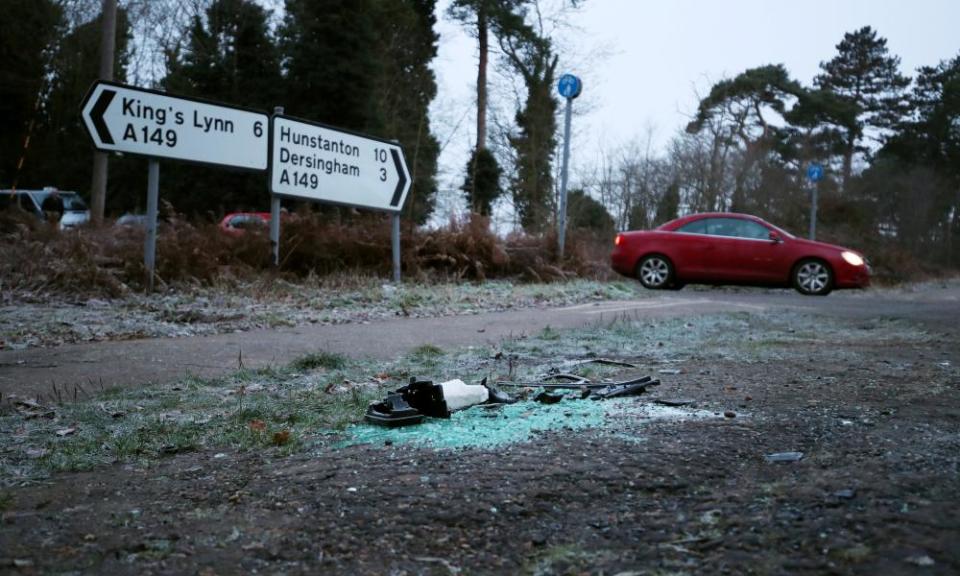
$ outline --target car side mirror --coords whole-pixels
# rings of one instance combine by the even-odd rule
[[[773,231],[769,231],[769,238],[772,242],[776,243],[780,243],[784,241],[782,239],[778,232]]]

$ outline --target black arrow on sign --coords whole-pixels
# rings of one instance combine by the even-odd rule
[[[399,204],[405,185],[407,181],[400,157],[398,151],[392,148],[391,153],[399,178],[396,188],[390,203],[390,206],[395,207]]]
[[[104,119],[105,112],[116,95],[116,91],[104,89],[101,93],[92,109],[90,114],[92,122],[100,139],[104,144],[113,145],[115,142],[110,133]]]

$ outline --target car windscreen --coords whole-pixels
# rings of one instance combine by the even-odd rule
[[[81,197],[77,194],[73,192],[61,192],[59,195],[63,203],[64,209],[66,211],[85,211],[89,209]],[[39,206],[42,206],[43,202],[50,194],[49,192],[33,192],[32,195]]]
[[[61,194],[64,204],[64,209],[71,211],[86,211],[88,207],[80,196],[76,194]]]

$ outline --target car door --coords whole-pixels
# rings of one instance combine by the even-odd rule
[[[709,229],[710,235],[715,236],[716,264],[714,271],[719,280],[746,283],[767,283],[777,279],[778,262],[783,258],[784,251],[781,243],[770,239],[770,229],[755,221],[741,218],[719,218],[716,226]]]
[[[676,274],[681,280],[686,281],[702,280],[709,276],[709,268],[713,250],[712,241],[706,232],[709,218],[701,218],[687,223],[675,230],[671,239],[671,252],[670,257],[674,264]]]

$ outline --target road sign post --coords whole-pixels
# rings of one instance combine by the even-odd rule
[[[148,292],[153,292],[155,279],[155,263],[157,228],[159,188],[159,161],[151,158],[148,163],[147,218],[144,251],[144,259],[146,272],[146,284]]]
[[[558,91],[566,100],[564,128],[564,146],[562,160],[560,199],[558,219],[558,258],[562,262],[564,254],[566,222],[567,194],[568,175],[570,148],[572,105],[572,101],[579,96],[582,90],[582,83],[579,78],[571,74],[564,74],[560,79],[558,85]]]
[[[273,266],[278,268],[280,263],[279,253],[280,239],[280,229],[281,201],[280,197],[274,194],[271,189],[271,207],[270,236],[272,259]],[[284,108],[279,106],[274,108],[274,116],[281,116],[284,112]],[[270,188],[268,181],[268,189]]]
[[[824,171],[822,164],[814,163],[809,164],[807,171],[807,179],[812,183],[811,196],[809,239],[816,240],[816,225],[818,206],[818,182],[823,179]]]
[[[391,216],[391,237],[392,251],[393,279],[394,283],[399,284],[401,280],[401,265],[400,242],[400,213],[393,213]]]
[[[157,212],[159,189],[159,159],[167,159],[256,171],[265,171],[268,164],[268,139],[269,117],[262,112],[105,81],[98,81],[92,85],[81,105],[82,122],[98,151],[143,156],[148,158],[147,236],[144,251],[147,288],[152,291],[154,282]]]

